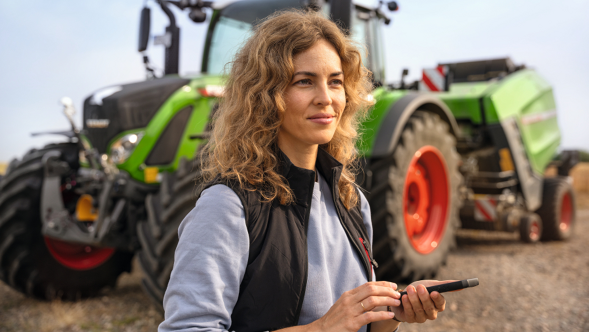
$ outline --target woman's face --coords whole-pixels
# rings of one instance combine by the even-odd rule
[[[346,100],[343,82],[344,78],[340,57],[333,46],[325,40],[319,40],[309,49],[296,55],[293,59],[294,65],[294,76],[284,94],[286,109],[278,135],[279,146],[284,150],[285,146],[295,149],[305,149],[312,146],[329,142],[332,138],[338,125],[342,113],[346,104]]]

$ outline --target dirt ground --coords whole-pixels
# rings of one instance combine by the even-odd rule
[[[583,204],[583,209],[578,210],[577,225],[574,238],[568,242],[551,242],[532,245],[519,242],[519,235],[465,230],[460,230],[458,241],[458,248],[449,258],[448,265],[442,268],[437,279],[459,279],[478,277],[480,282],[478,287],[457,292],[445,294],[448,304],[448,310],[440,314],[438,320],[420,325],[405,325],[402,331],[585,331],[589,331],[589,247],[586,235],[589,231],[589,194],[583,194],[578,202]]]
[[[458,247],[450,256],[447,265],[440,270],[438,279],[459,279],[479,277],[480,286],[458,292],[446,294],[447,310],[439,315],[439,320],[422,324],[403,324],[402,331],[589,331],[589,242],[586,235],[589,231],[589,194],[585,193],[578,196],[578,215],[574,238],[568,242],[551,242],[532,245],[519,242],[518,235],[466,230],[459,230]],[[106,289],[100,297],[76,302],[45,302],[27,298],[0,282],[0,331],[155,331],[162,317],[151,305],[141,288],[138,268],[131,274],[125,274],[120,278],[116,289]]]

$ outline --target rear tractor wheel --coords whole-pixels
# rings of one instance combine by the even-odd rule
[[[541,234],[541,240],[545,241],[550,240],[568,240],[572,235],[575,222],[576,211],[574,190],[565,177],[558,177],[554,178],[544,178],[542,205],[536,212],[542,219],[544,225],[544,229]]]
[[[369,199],[372,211],[374,231],[374,250],[376,259],[381,265],[376,271],[378,280],[406,281],[432,278],[446,259],[449,252],[455,245],[455,231],[459,227],[458,210],[460,205],[458,188],[462,178],[458,170],[459,156],[455,149],[455,138],[449,131],[449,126],[436,115],[418,110],[412,117],[404,129],[399,143],[390,157],[372,163],[372,184]]]
[[[75,143],[50,144],[41,150],[31,150],[19,161],[11,162],[8,172],[0,181],[0,278],[11,287],[33,297],[48,299],[62,298],[72,300],[93,295],[105,286],[115,284],[117,278],[123,271],[130,271],[131,253],[116,251],[111,248],[103,248],[66,242],[43,236],[41,232],[42,226],[40,215],[41,195],[44,173],[42,158],[49,151],[60,151],[62,160],[67,162],[72,170],[78,169],[78,149]],[[66,208],[73,206],[74,211],[78,196],[72,189],[73,175],[62,181],[61,194]]]

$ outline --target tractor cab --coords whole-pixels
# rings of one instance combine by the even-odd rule
[[[166,48],[166,66],[165,75],[178,74],[179,61],[178,46],[180,29],[175,25],[175,17],[168,7],[171,4],[183,9],[190,8],[190,16],[202,16],[193,14],[196,9],[203,13],[205,6],[214,10],[212,15],[204,46],[201,72],[206,75],[222,75],[228,71],[227,65],[238,50],[252,33],[255,24],[266,17],[278,11],[295,8],[319,11],[336,22],[351,35],[351,37],[361,45],[365,45],[364,63],[373,73],[376,85],[382,85],[385,80],[384,52],[382,43],[381,28],[382,22],[389,24],[390,20],[381,8],[381,2],[365,0],[349,1],[335,1],[267,0],[250,0],[246,1],[200,2],[193,4],[171,1],[157,1],[170,19],[170,25],[166,29],[166,35],[156,38],[156,44],[163,44]],[[146,51],[149,33],[150,12],[147,6],[142,11],[140,26],[139,47],[140,52]],[[149,61],[144,53],[146,68],[149,76],[153,71],[149,65]],[[389,10],[397,10],[398,7],[394,1],[388,4]]]
[[[235,2],[223,7],[218,6],[211,21],[204,49],[202,68],[202,73],[213,74],[222,74],[233,55],[250,35],[255,24],[260,20],[277,11],[301,7],[301,2],[297,0],[280,1],[276,0],[255,0]],[[390,22],[379,8],[379,3],[372,4],[368,1],[353,2],[347,12],[339,2],[335,8],[328,1],[321,4],[309,4],[305,6],[321,12],[327,17],[331,17],[350,33],[351,37],[361,45],[366,45],[365,53],[363,57],[365,66],[369,68],[374,74],[374,81],[382,84],[384,80],[384,55],[381,34],[381,21]]]
[[[256,23],[275,12],[295,8],[318,11],[337,22],[359,45],[365,45],[364,64],[373,74],[374,86],[381,86],[385,81],[385,65],[380,25],[391,21],[381,9],[379,2],[367,1],[337,1],[261,0],[210,2],[172,1],[162,0],[157,2],[170,21],[163,36],[155,36],[154,43],[165,47],[165,63],[163,77],[158,77],[151,66],[147,53],[150,36],[151,8],[143,7],[141,14],[138,51],[142,51],[148,79],[141,82],[106,87],[97,91],[85,100],[84,105],[82,140],[99,154],[100,158],[129,173],[131,177],[141,182],[158,182],[157,177],[145,175],[145,168],[156,167],[158,172],[174,170],[181,158],[193,156],[200,142],[188,142],[188,137],[202,136],[201,124],[209,121],[210,114],[222,92],[222,75],[227,73],[233,56],[252,33]],[[178,76],[180,64],[179,52],[180,32],[171,5],[188,11],[191,19],[196,23],[204,23],[208,7],[213,10],[204,44],[200,76],[192,79]],[[180,113],[174,106],[174,111],[163,112],[165,119],[152,120],[166,106],[166,102],[185,105]],[[212,104],[196,101],[209,98]],[[398,7],[389,4],[390,10]]]

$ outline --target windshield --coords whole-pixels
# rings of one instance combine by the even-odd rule
[[[252,25],[262,19],[272,14],[276,11],[292,8],[300,8],[300,0],[254,0],[234,3],[222,9],[218,16],[213,18],[205,47],[205,53],[203,61],[202,71],[212,75],[227,73],[230,68],[225,66],[232,60],[235,53],[242,47],[244,42],[249,38],[252,33]]]
[[[221,16],[217,23],[212,38],[208,58],[208,66],[205,71],[211,74],[219,74],[223,73],[225,69],[225,65],[231,61],[233,56],[241,47],[244,41],[248,39],[252,33],[251,24],[246,23],[226,17]],[[227,72],[230,70],[227,67]]]
[[[252,26],[261,20],[277,11],[292,8],[300,8],[302,0],[251,0],[235,2],[215,13],[210,25],[204,52],[202,67],[202,72],[214,75],[228,74],[230,70],[230,64],[235,54],[252,34]],[[373,78],[375,82],[384,82],[384,62],[380,31],[381,20],[371,19],[373,15],[371,10],[356,7],[352,16],[352,26],[351,30],[352,38],[361,45],[366,45],[366,48],[362,47],[363,64],[373,72]],[[325,17],[329,17],[329,4],[323,3],[321,11]]]

